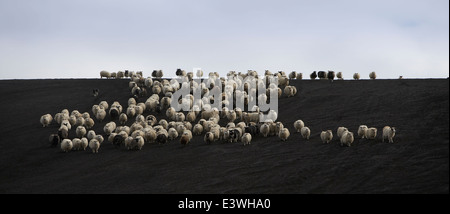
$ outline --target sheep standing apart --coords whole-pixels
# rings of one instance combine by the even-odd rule
[[[301,73],[297,73],[296,79],[298,80],[302,80],[303,76],[303,74]]]
[[[338,127],[337,131],[336,134],[337,132],[337,137],[340,139],[345,131],[347,131],[349,130],[345,127]]]
[[[61,146],[61,150],[67,153],[68,152],[71,150],[72,150],[73,146],[73,144],[71,140],[69,139],[64,139],[63,141],[62,139]]]
[[[297,132],[301,132],[301,130],[304,126],[304,122],[302,120],[298,120],[294,122],[294,127],[296,131]]]
[[[328,130],[326,131],[322,131],[320,135],[321,139],[323,143],[327,143],[328,145],[329,141],[330,143],[333,137],[332,130]]]
[[[353,76],[354,81],[355,80],[359,80],[360,78],[360,74],[359,73],[355,73]]]
[[[340,138],[341,146],[345,145],[344,144],[348,146],[349,147],[350,147],[354,140],[354,137],[352,132],[346,131],[342,134],[342,137]]]
[[[377,128],[375,128],[371,127],[373,128],[368,128],[365,133],[365,138],[371,140],[375,139],[377,135]]]
[[[375,80],[377,77],[376,73],[374,71],[370,73],[369,76],[370,79]]]
[[[252,136],[252,135],[248,133],[244,133],[242,137],[241,136],[241,141],[245,147],[245,145],[249,145],[251,144]]]
[[[86,128],[83,126],[78,126],[76,129],[76,136],[79,138],[81,138],[85,136],[87,132]]]
[[[90,139],[89,146],[93,153],[98,153],[99,147],[100,149],[100,144],[98,140],[94,139],[92,139],[91,141]]]
[[[43,127],[47,127],[52,122],[53,118],[50,114],[46,114],[42,116],[41,115],[40,122],[43,126]]]
[[[358,136],[362,138],[363,140],[365,137],[366,130],[369,128],[365,125],[360,125],[357,132]]]
[[[383,144],[385,139],[385,138],[389,140],[389,143],[393,143],[393,139],[395,135],[396,131],[395,127],[386,126],[383,128],[382,139]]]
[[[279,131],[278,135],[279,137],[282,141],[286,141],[290,135],[290,133],[288,129],[287,128],[283,128]],[[308,134],[308,138],[309,140],[309,136]]]
[[[301,130],[301,134],[303,138],[309,140],[311,131],[310,130],[308,127],[303,127]]]

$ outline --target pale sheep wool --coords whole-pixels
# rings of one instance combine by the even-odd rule
[[[53,118],[51,115],[52,114],[46,114],[42,116],[41,115],[40,122],[43,126],[43,127],[47,127],[52,122]]]
[[[394,142],[393,139],[395,135],[396,131],[395,127],[385,126],[383,129],[382,137],[382,141],[384,144],[384,140],[387,138],[389,143],[393,143]]]
[[[321,139],[323,143],[327,143],[328,145],[329,141],[330,143],[333,137],[332,130],[328,130],[326,131],[322,131],[320,135]]]
[[[346,131],[342,134],[342,137],[340,138],[341,146],[346,145],[349,147],[350,147],[354,140],[354,137],[352,132]]]
[[[62,139],[61,146],[61,150],[67,153],[68,152],[71,150],[72,150],[73,146],[73,144],[71,140],[69,139],[64,139],[63,141]]]
[[[301,133],[302,137],[308,140],[309,140],[311,132],[309,128],[308,127],[304,127],[301,129]]]
[[[367,129],[368,129],[367,125],[360,125],[357,132],[358,136],[362,138],[363,139],[365,138],[365,134]]]
[[[304,122],[302,120],[298,120],[294,122],[294,127],[296,131],[297,132],[301,132],[301,130],[304,126]]]
[[[90,140],[89,145],[89,146],[93,153],[98,153],[99,147],[100,149],[100,144],[98,140],[94,138],[95,139]]]
[[[286,128],[282,128],[279,132],[278,137],[279,135],[279,137],[282,141],[286,141],[289,138],[290,134],[289,130]],[[309,139],[309,135],[307,138]]]
[[[250,145],[252,140],[252,135],[249,133],[244,133],[242,137],[241,136],[241,141],[245,147],[245,145]]]

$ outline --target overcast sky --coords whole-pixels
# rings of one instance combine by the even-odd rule
[[[302,72],[307,75],[315,70],[329,70],[342,71],[345,78],[350,78],[357,71],[366,79],[370,71],[376,71],[379,78],[397,78],[401,75],[407,78],[437,78],[448,77],[449,69],[449,0],[275,0],[271,1],[259,0],[252,1],[234,0],[150,0],[144,1],[86,0],[0,0],[0,79],[61,78],[86,78],[99,77],[99,71],[142,70],[147,77],[155,69],[162,69],[166,76],[174,76],[177,67],[190,72],[193,68],[201,68],[206,72],[216,71],[223,75],[230,70],[245,71],[252,69],[262,73],[265,69]]]

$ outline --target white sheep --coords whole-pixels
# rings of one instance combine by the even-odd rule
[[[148,142],[150,143],[154,143],[156,139],[157,135],[156,136],[156,131],[154,129],[150,128],[145,128],[144,131],[144,139]]]
[[[82,142],[80,138],[74,138],[72,141],[73,146],[72,149],[73,150],[80,150],[82,146]]]
[[[344,144],[348,146],[349,147],[350,147],[354,140],[354,137],[352,132],[346,131],[343,134],[342,132],[342,137],[340,138],[341,146],[345,145]]]
[[[358,136],[362,138],[363,139],[365,138],[365,134],[367,129],[368,129],[367,125],[360,125],[357,132]]]
[[[135,106],[132,106],[128,107],[126,111],[126,115],[131,118],[135,116],[136,115],[136,111],[134,107]]]
[[[106,135],[111,135],[109,134],[113,133],[116,128],[116,126],[115,122],[110,122],[106,124],[105,125],[103,129],[103,131],[104,131]]]
[[[179,122],[183,122],[185,120],[185,116],[184,113],[180,112],[176,112],[178,113],[175,113],[175,121]]]
[[[290,135],[290,133],[288,129],[287,128],[284,128],[280,129],[280,130],[278,134],[279,138],[283,141],[286,141]],[[308,138],[309,140],[309,135]]]
[[[336,134],[337,132],[337,137],[340,139],[345,131],[347,131],[349,130],[345,127],[338,127],[337,131]]]
[[[393,139],[395,135],[396,131],[395,127],[386,126],[383,128],[382,139],[383,144],[385,139],[385,138],[389,140],[389,143],[393,143]]]
[[[93,138],[96,139],[100,144],[103,143],[104,139],[102,135],[97,135]]]
[[[301,132],[301,130],[304,126],[304,122],[302,120],[298,120],[294,122],[294,127],[296,131],[297,132]]]
[[[328,145],[329,141],[330,143],[333,137],[332,130],[328,130],[326,131],[322,131],[320,135],[321,139],[323,143],[327,143]]]
[[[82,138],[81,139],[81,145],[80,149],[86,150],[86,149],[88,146],[88,139],[84,137]]]
[[[130,136],[126,138],[124,142],[125,146],[128,150],[132,149],[132,145],[133,137]]]
[[[296,95],[297,89],[293,86],[286,86],[284,89],[284,94],[288,97],[292,97]]]
[[[111,78],[111,73],[107,71],[103,70],[101,71],[100,72],[100,77],[103,78],[104,77],[108,79]]]
[[[99,147],[100,149],[100,144],[98,140],[94,138],[95,139],[90,140],[89,145],[89,146],[93,153],[98,153]]]
[[[128,120],[128,116],[124,113],[121,113],[119,117],[119,123],[122,125],[126,124],[127,120]]]
[[[53,118],[51,114],[46,114],[42,116],[41,115],[40,122],[43,126],[43,127],[47,127],[52,122]]]
[[[169,140],[173,140],[177,138],[178,136],[178,131],[174,128],[170,128],[168,131],[168,138]]]
[[[360,74],[358,73],[354,73],[353,78],[355,80],[359,80],[360,78]]]
[[[101,108],[100,107],[97,111],[97,113],[95,115],[96,119],[100,122],[101,122],[105,119],[106,115],[106,113],[105,109]]]
[[[85,136],[87,132],[86,128],[83,126],[78,126],[76,129],[76,136],[79,138],[81,138]]]
[[[375,80],[377,77],[376,73],[374,72],[376,71],[374,71],[370,73],[369,76],[370,79]]]
[[[203,132],[203,126],[200,124],[195,124],[193,128],[193,131],[192,131],[194,135],[201,135]]]
[[[244,133],[242,137],[241,136],[241,141],[245,147],[245,145],[249,145],[251,144],[252,136],[250,133]]]
[[[76,118],[75,126],[81,126],[85,125],[85,121],[84,117],[83,117],[79,116],[81,117]]]
[[[266,137],[268,136],[270,132],[270,128],[269,124],[265,123],[261,125],[260,128],[260,133],[264,136],[262,137]]]
[[[308,127],[304,127],[301,129],[301,133],[302,137],[308,140],[309,140],[311,131],[310,130]]]
[[[61,143],[61,150],[67,153],[68,152],[71,150],[72,150],[73,146],[73,144],[71,140],[69,139],[63,139]]]
[[[105,109],[106,111],[109,107],[108,103],[106,101],[102,101],[99,103],[99,107]]]
[[[226,116],[229,122],[233,122],[237,119],[237,115],[235,111],[234,110],[230,110],[230,112],[229,110],[227,115],[226,113]]]
[[[377,128],[371,127],[372,128],[368,128],[365,133],[365,138],[368,139],[375,139],[377,135]]]

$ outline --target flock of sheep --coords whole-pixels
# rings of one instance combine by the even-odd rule
[[[277,121],[277,112],[273,110],[265,111],[266,116],[263,122],[261,118],[263,113],[257,105],[248,106],[249,102],[258,100],[259,104],[267,102],[272,91],[280,98],[283,94],[288,98],[297,95],[297,87],[289,85],[289,79],[302,79],[302,74],[294,71],[287,75],[283,72],[272,73],[266,69],[263,78],[259,78],[257,71],[250,70],[246,73],[228,72],[227,78],[221,77],[215,72],[209,73],[208,77],[201,82],[193,81],[194,73],[178,69],[175,74],[185,81],[181,83],[174,79],[170,80],[162,79],[164,73],[160,70],[154,70],[151,77],[144,78],[142,72],[122,71],[115,73],[100,71],[101,78],[130,78],[129,87],[131,92],[125,109],[117,100],[110,105],[105,101],[92,106],[91,113],[65,109],[53,116],[49,114],[43,115],[40,120],[43,127],[48,127],[54,120],[59,126],[58,133],[51,134],[49,140],[52,146],[60,145],[62,151],[67,152],[74,150],[85,150],[89,146],[93,153],[97,153],[105,138],[117,148],[124,146],[130,150],[141,150],[145,143],[166,143],[179,138],[180,143],[186,145],[191,141],[194,135],[203,135],[204,142],[208,144],[218,141],[233,143],[240,142],[244,145],[251,144],[252,138],[259,136],[265,137],[276,136],[285,142],[290,136],[289,129],[281,122]],[[173,94],[182,89],[188,89],[191,93],[174,102],[189,106],[189,112],[177,111],[171,106]],[[344,127],[339,127],[336,133],[341,145],[351,146],[354,140],[354,134]],[[374,139],[377,135],[377,128],[369,128],[365,125],[361,125],[357,132],[359,138]],[[296,132],[300,133],[303,138],[309,140],[312,131],[301,120],[297,120],[293,125]],[[222,108],[212,107],[210,101],[214,100],[213,91],[219,89],[217,84],[221,84],[222,88],[220,95],[224,104]],[[319,78],[333,80],[336,76],[333,71],[320,71],[311,73],[311,79]],[[241,100],[248,108],[248,112],[238,107],[229,109],[225,104],[230,97],[236,100]],[[388,139],[392,144],[396,128],[387,126],[383,128],[382,141]],[[96,122],[103,122],[108,114],[111,120],[103,128],[103,133],[96,133],[92,129]],[[326,130],[319,134],[323,143],[330,143],[333,138],[333,130]],[[255,87],[243,80],[247,77],[254,77],[258,80]],[[202,99],[195,99],[192,95],[195,91],[202,95]],[[269,77],[277,77],[277,84],[269,83]],[[252,96],[257,90],[267,90],[256,97]],[[165,114],[167,118],[158,120],[155,115]],[[196,76],[202,79],[204,71],[198,70]],[[69,136],[69,131],[75,129],[76,137]],[[342,73],[337,72],[336,77],[343,80]],[[376,74],[372,71],[370,78],[375,80]],[[359,74],[355,74],[353,79],[359,79]],[[94,96],[98,95],[99,91],[94,89]],[[146,102],[136,102],[146,98]],[[266,84],[270,87],[265,88]]]

